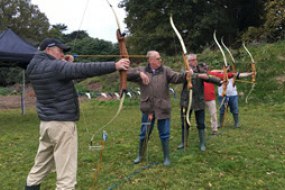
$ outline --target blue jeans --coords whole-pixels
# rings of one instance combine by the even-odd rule
[[[223,104],[220,109],[220,115],[224,115],[225,109],[228,105],[230,109],[230,111],[233,115],[237,115],[239,111],[238,110],[238,96],[227,96],[226,95],[225,100]],[[218,97],[219,103],[220,105],[223,99],[223,97],[221,96]]]
[[[153,129],[155,122],[155,115],[150,123],[148,120],[148,114],[143,113],[142,116],[141,123],[140,136],[139,134],[140,140],[144,140],[146,136],[147,132],[149,137]],[[161,119],[157,120],[158,129],[159,131],[159,135],[161,140],[165,140],[169,139],[170,133],[170,119],[168,118],[166,119]]]

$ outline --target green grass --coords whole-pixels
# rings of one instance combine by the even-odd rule
[[[194,126],[190,132],[190,146],[185,152],[176,150],[176,146],[180,143],[180,134],[179,99],[173,100],[173,107],[171,125],[171,136],[170,143],[172,164],[169,168],[162,165],[162,152],[157,130],[155,129],[150,139],[148,153],[148,161],[138,165],[131,163],[137,154],[138,138],[140,123],[140,112],[137,100],[126,100],[124,108],[118,118],[111,124],[105,128],[109,136],[104,149],[101,169],[98,175],[94,175],[99,159],[99,152],[93,152],[88,149],[91,137],[95,134],[95,143],[100,143],[102,132],[98,130],[107,123],[116,112],[118,101],[98,102],[94,100],[82,103],[81,108],[81,119],[78,123],[79,147],[78,190],[107,189],[138,190],[161,189],[226,190],[230,189],[241,190],[249,189],[278,190],[285,186],[285,132],[284,128],[285,114],[285,81],[277,81],[277,77],[284,76],[284,63],[285,57],[284,50],[285,40],[274,44],[258,44],[257,46],[247,45],[256,60],[257,73],[257,83],[253,92],[249,98],[249,105],[244,104],[245,98],[252,86],[248,83],[237,83],[239,92],[246,94],[240,97],[240,111],[241,129],[233,129],[231,115],[227,114],[224,128],[220,130],[221,135],[216,137],[210,135],[209,118],[207,114],[207,152],[201,153],[198,148],[198,137],[197,130]],[[27,175],[33,164],[38,144],[38,129],[39,121],[34,109],[29,109],[25,115],[21,116],[21,109],[16,110],[0,110],[0,189],[11,190],[23,189]],[[78,91],[86,91],[88,83],[101,83],[103,92],[116,91],[118,84],[118,76],[115,72],[108,77],[96,77],[77,84]],[[221,68],[222,59],[220,52],[206,51],[199,55],[201,61],[206,62],[214,68]],[[242,72],[248,70],[249,59],[243,49],[233,51],[238,64],[238,70]],[[180,71],[182,64],[181,56],[164,58],[166,65]],[[51,173],[44,181],[42,185],[43,190],[55,189],[55,173]],[[0,88],[0,94],[10,94],[7,88]],[[174,88],[178,97],[181,86],[177,84]],[[128,86],[131,90],[138,87],[129,82]],[[159,161],[158,165],[151,164]]]
[[[104,129],[108,132],[108,139],[105,145],[100,173],[94,177],[99,158],[99,151],[89,151],[88,147],[92,135],[95,134],[95,143],[100,143],[102,131],[97,131],[111,119],[118,106],[118,102],[98,102],[94,100],[82,103],[81,108],[81,119],[78,123],[79,147],[78,190],[99,189],[121,189],[125,190],[172,189],[193,189],[204,190],[213,189],[222,190],[233,189],[238,190],[251,189],[278,190],[285,186],[285,147],[284,143],[285,133],[284,127],[285,113],[285,104],[260,105],[240,105],[241,129],[232,128],[232,117],[228,114],[220,136],[210,136],[209,118],[207,114],[207,149],[205,153],[201,153],[198,148],[198,138],[197,129],[193,127],[190,132],[190,146],[185,152],[176,150],[176,146],[180,143],[180,123],[178,103],[177,99],[173,101],[170,147],[171,151],[171,167],[162,166],[162,151],[156,127],[150,139],[148,153],[148,159],[149,169],[146,161],[135,166],[132,162],[137,154],[138,137],[140,118],[139,106],[135,100],[126,100],[124,108],[117,119]],[[27,175],[33,164],[38,144],[38,120],[34,109],[30,109],[22,116],[20,110],[0,110],[0,173],[1,189],[10,190],[23,189]],[[42,185],[43,190],[55,189],[55,174],[51,173],[44,181]],[[158,166],[150,164],[154,162],[159,162]]]
[[[2,87],[0,87],[0,95],[5,96],[5,95],[9,95],[12,91],[8,88]]]

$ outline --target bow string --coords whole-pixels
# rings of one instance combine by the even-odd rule
[[[246,97],[245,102],[248,103],[248,99],[250,95],[254,89],[254,88],[256,84],[256,63],[252,55],[248,49],[245,44],[245,42],[243,42],[242,45],[244,49],[245,49],[251,60],[251,64],[252,78],[251,80],[252,84],[251,88],[247,96]]]

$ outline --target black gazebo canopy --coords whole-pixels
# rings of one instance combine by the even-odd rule
[[[30,44],[25,41],[10,29],[8,29],[0,33],[0,66],[18,66],[25,69],[32,58],[38,50],[34,46]]]

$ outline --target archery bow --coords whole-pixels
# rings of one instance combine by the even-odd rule
[[[187,52],[186,47],[182,38],[179,32],[175,26],[173,21],[172,14],[170,16],[170,23],[177,36],[182,47],[183,52],[182,57],[183,55],[184,64],[186,72],[190,72],[190,67],[186,56]],[[191,75],[187,75],[186,79],[187,81],[187,87],[189,90],[189,99],[188,103],[187,116],[189,115],[191,107],[192,101],[192,82]],[[191,125],[189,118],[188,116],[186,119],[186,120],[189,126]]]
[[[105,128],[106,127],[116,119],[122,109],[123,105],[127,92],[127,71],[123,71],[120,71],[120,100],[119,107],[116,113],[104,126],[97,130],[99,131]],[[128,52],[126,47],[124,35],[121,33],[120,26],[117,15],[111,3],[107,0],[106,0],[112,10],[113,14],[114,14],[115,18],[118,28],[116,33],[119,46],[120,54],[121,58],[125,58],[128,59],[129,57]],[[92,145],[95,134],[93,134],[91,138],[90,144]]]
[[[119,43],[120,57],[123,58],[129,59],[129,55],[127,50],[124,36],[126,35],[121,32],[119,21],[116,13],[112,5],[109,1],[110,0],[106,0],[112,10],[113,14],[114,14],[117,25],[118,28],[116,32],[118,43]],[[120,72],[120,95],[121,99],[119,108],[116,114],[115,115],[106,125],[110,124],[119,114],[122,108],[125,97],[127,93],[127,71],[123,70],[121,71]]]
[[[114,14],[117,25],[118,28],[116,33],[117,37],[117,38],[119,45],[120,54],[121,58],[129,58],[129,55],[126,46],[124,35],[121,31],[120,26],[120,24],[116,13],[112,5],[109,1],[110,0],[106,0],[112,10],[113,14]],[[120,93],[121,97],[125,95],[127,91],[127,71],[120,71]]]
[[[224,44],[223,37],[221,39],[221,43],[222,45],[226,50],[229,54],[232,61],[232,70],[235,74],[237,72],[236,69],[236,61],[233,56],[231,52],[228,47]],[[236,76],[237,75],[234,75],[233,80],[233,86],[235,86]]]
[[[254,59],[252,55],[245,45],[245,42],[242,43],[244,49],[245,49],[249,56],[251,60],[251,64],[252,76],[251,83],[252,81],[252,86],[247,96],[246,97],[245,102],[248,103],[248,99],[250,94],[251,94],[254,89],[256,82],[256,69],[255,64],[256,64]]]
[[[222,96],[223,98],[220,105],[219,109],[220,109],[222,105],[223,105],[226,98],[226,94],[228,82],[228,75],[227,70],[228,66],[226,56],[216,37],[216,31],[214,31],[213,36],[215,42],[219,48],[222,54],[224,62],[223,71],[223,87]]]
[[[175,26],[173,21],[172,14],[171,14],[169,18],[170,19],[170,23],[175,33],[178,38],[182,48],[183,52],[182,56],[183,56],[184,65],[186,72],[189,72],[190,72],[190,67],[187,58],[186,54],[187,54],[186,46],[185,45],[182,37],[179,32]],[[191,73],[188,73],[186,76],[187,83],[187,87],[189,91],[189,95],[188,106],[186,113],[186,121],[189,127],[191,126],[190,118],[189,118],[192,102],[192,78],[190,74]],[[188,126],[185,126],[184,129],[184,135],[186,135],[186,127]],[[185,150],[186,144],[186,142],[184,142],[184,146],[184,150]],[[184,138],[184,141],[186,140],[185,136]]]
[[[127,93],[127,71],[120,71],[120,102],[119,107],[116,113],[111,120],[98,130],[99,131],[103,129],[109,125],[119,114],[122,109],[124,100]],[[116,33],[119,46],[120,54],[121,58],[125,58],[128,59],[129,57],[128,52],[126,47],[124,35],[121,33],[120,26],[117,15],[111,3],[107,0],[106,0],[112,10],[113,13],[115,17],[118,28]],[[103,141],[101,141],[101,144],[102,148],[100,152],[100,158],[99,163],[102,161],[102,156],[104,145],[104,140],[105,142],[107,138],[107,134],[104,130],[103,132]],[[96,177],[97,177],[101,166],[98,164],[98,168],[94,175],[94,183],[96,183]],[[95,133],[94,133],[91,138],[90,144],[89,148],[93,146],[93,139],[95,135]]]

